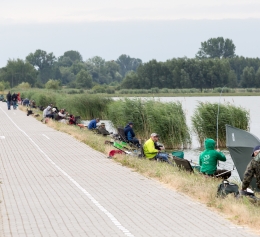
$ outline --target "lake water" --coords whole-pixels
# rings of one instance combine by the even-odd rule
[[[219,96],[215,97],[164,97],[144,98],[147,99],[154,99],[163,102],[172,102],[181,101],[183,109],[186,115],[187,123],[191,129],[191,117],[193,114],[199,101],[200,102],[221,103],[219,104],[229,103],[235,106],[242,107],[249,111],[250,115],[250,132],[258,137],[260,134],[260,97],[254,96],[246,96],[232,97]],[[186,159],[191,160],[194,162],[197,162],[201,149],[198,141],[195,135],[196,134],[192,134],[192,148],[184,151]],[[227,150],[223,150],[227,158],[227,162],[220,162],[219,169],[233,169],[233,162]],[[115,131],[115,130],[109,121],[100,121],[106,123],[106,126],[109,131]],[[232,178],[238,179],[238,175],[235,169],[232,173]],[[120,98],[115,98],[113,99],[117,100]],[[211,119],[217,119],[216,117]]]

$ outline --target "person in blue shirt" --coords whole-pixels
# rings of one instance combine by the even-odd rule
[[[89,122],[88,129],[90,130],[98,128],[97,127],[97,122],[98,124],[100,120],[101,119],[97,118],[92,120]]]
[[[125,136],[128,141],[134,144],[138,147],[140,147],[140,145],[139,141],[135,136],[135,134],[133,130],[133,123],[131,122],[129,122],[124,129]]]

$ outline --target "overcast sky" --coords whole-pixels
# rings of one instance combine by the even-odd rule
[[[243,19],[248,18],[258,18],[260,14],[260,0],[183,0],[179,1],[175,0],[132,0],[128,1],[116,0],[48,0],[41,1],[33,0],[1,0],[0,18],[2,23],[20,23],[24,22],[28,23],[43,22],[65,22],[96,21],[146,20],[164,20],[187,19],[212,19],[235,18]]]
[[[108,60],[115,59],[122,54],[127,54],[133,57],[138,57],[145,61],[155,59],[162,61],[175,57],[193,57],[198,50],[201,42],[213,37],[221,36],[232,39],[237,47],[236,54],[250,57],[259,57],[260,53],[257,39],[259,39],[260,5],[260,0],[184,0],[180,1],[172,0],[133,0],[129,1],[115,0],[106,1],[102,0],[47,0],[43,1],[31,0],[1,0],[0,17],[0,67],[5,66],[8,59],[19,58],[25,59],[26,55],[38,49],[53,53],[58,57],[68,50],[78,50],[82,55],[84,59],[98,55]]]

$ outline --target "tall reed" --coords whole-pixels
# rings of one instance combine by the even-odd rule
[[[192,122],[193,130],[197,135],[201,146],[203,146],[203,141],[207,138],[211,138],[215,140],[217,139],[217,116],[218,118],[218,141],[219,147],[226,147],[226,130],[225,125],[228,124],[235,127],[245,130],[247,130],[249,126],[249,112],[245,109],[241,107],[237,107],[229,104],[229,103],[225,104],[211,103],[208,102],[204,103],[200,101],[192,117]],[[218,112],[218,105],[219,107],[219,115]]]
[[[186,119],[180,102],[163,103],[153,100],[129,99],[125,99],[111,103],[108,108],[108,117],[116,127],[124,126],[126,124],[130,121],[134,122],[134,129],[138,137],[144,140],[150,137],[150,134],[154,132],[159,133],[161,141],[169,148],[179,148],[183,147],[188,148],[191,142],[189,131],[186,123]]]
[[[42,106],[46,107],[47,105],[51,103],[59,108],[64,108],[70,113],[79,116],[84,119],[91,119],[99,117],[103,119],[106,118],[107,112],[107,108],[108,104],[112,102],[112,98],[102,97],[97,95],[83,94],[74,94],[60,93],[56,93],[52,91],[42,90],[41,91],[37,90],[28,90],[30,91],[23,92],[22,95],[23,98],[27,98],[35,100],[35,101],[38,106]]]

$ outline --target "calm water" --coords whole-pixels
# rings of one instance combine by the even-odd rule
[[[191,118],[197,105],[199,101],[201,102],[222,103],[220,104],[229,103],[232,105],[242,107],[246,109],[250,112],[250,132],[258,137],[260,134],[260,97],[255,96],[239,97],[232,97],[219,96],[215,97],[162,97],[158,98],[154,97],[154,99],[163,102],[172,102],[181,101],[183,109],[186,115],[187,123],[191,129]],[[201,149],[198,141],[195,135],[196,134],[192,134],[192,149],[185,150],[185,158],[192,161],[197,162]],[[219,168],[228,169],[233,169],[233,162],[227,150],[223,150],[223,151],[227,157],[227,162],[220,162]],[[109,131],[115,131],[112,125],[109,121],[100,121],[106,123],[106,126]],[[239,178],[236,170],[231,173],[234,178]],[[113,98],[116,100],[119,98]],[[211,119],[217,119],[216,117]],[[88,121],[85,122],[88,124]]]

